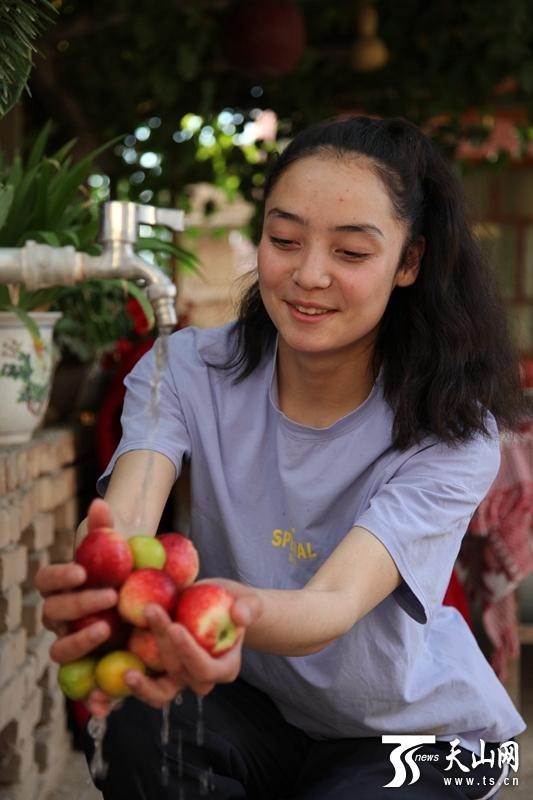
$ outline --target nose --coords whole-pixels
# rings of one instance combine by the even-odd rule
[[[332,278],[327,267],[327,261],[323,255],[315,250],[310,250],[306,252],[302,252],[299,262],[292,275],[294,282],[303,289],[309,290],[316,288],[328,288],[332,282]]]

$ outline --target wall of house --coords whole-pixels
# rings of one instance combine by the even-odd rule
[[[48,429],[36,435],[28,444],[0,449],[0,800],[43,800],[60,779],[65,760],[71,748],[67,727],[65,699],[57,683],[57,665],[51,661],[48,652],[55,635],[43,628],[41,618],[43,600],[34,588],[33,579],[38,568],[46,563],[70,561],[73,551],[73,534],[78,522],[77,460],[79,456],[74,433],[66,429]]]

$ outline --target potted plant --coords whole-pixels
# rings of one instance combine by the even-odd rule
[[[123,312],[127,297],[135,297],[152,325],[153,313],[143,291],[132,281],[106,279],[90,281],[70,287],[57,286],[38,290],[29,290],[21,285],[0,284],[0,391],[3,397],[0,412],[0,444],[14,444],[28,440],[44,418],[49,395],[53,369],[59,352],[74,354],[78,359],[88,362],[99,358],[127,329],[129,316]],[[30,240],[58,247],[72,245],[78,250],[98,254],[100,249],[97,243],[99,197],[86,185],[87,177],[96,172],[95,159],[111,142],[77,162],[71,156],[73,140],[48,157],[45,150],[50,131],[49,122],[39,134],[26,159],[18,155],[9,165],[0,157],[0,248],[20,247]],[[182,257],[184,253],[171,242],[163,242],[156,238],[139,238],[138,249],[154,251],[158,259],[171,256]]]

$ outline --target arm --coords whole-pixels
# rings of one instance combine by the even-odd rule
[[[349,630],[353,625],[387,596],[399,585],[401,578],[393,560],[386,549],[376,537],[363,528],[355,527],[350,531],[304,588],[300,590],[282,590],[256,589],[231,580],[208,579],[226,586],[237,598],[232,608],[233,620],[246,629],[235,647],[218,659],[210,657],[194,640],[185,628],[171,621],[162,608],[151,607],[147,614],[150,626],[156,636],[168,675],[153,679],[138,673],[130,673],[127,680],[138,698],[156,707],[163,705],[182,689],[188,686],[201,695],[208,693],[216,683],[233,681],[240,672],[242,646],[278,655],[301,656],[317,652]]]
[[[133,450],[122,455],[117,461],[111,475],[105,495],[105,499],[111,510],[113,518],[113,523],[121,534],[127,538],[140,532],[133,529],[137,519],[141,517],[143,525],[143,534],[155,535],[164,507],[176,478],[175,469],[171,461],[162,454],[145,450]],[[77,530],[77,542],[87,533],[87,517],[80,524]]]
[[[298,656],[316,652],[345,633],[360,619],[390,594],[401,583],[401,576],[392,558],[382,543],[368,531],[360,527],[353,527],[316,573],[301,590],[256,589],[262,608],[261,616],[246,630],[245,645],[253,649],[281,655]]]
[[[89,529],[116,524],[123,535],[133,535],[132,526],[138,514],[138,502],[143,502],[143,520],[146,526],[145,533],[155,534],[167,498],[175,479],[175,468],[171,461],[161,454],[140,450],[128,452],[118,459],[106,493],[106,503],[96,500],[91,506],[88,516],[79,526],[77,533],[83,535]],[[117,593],[114,589],[81,589],[86,577],[84,569],[72,562],[67,564],[56,564],[41,568],[34,579],[36,587],[46,599],[43,608],[43,621],[46,627],[58,633],[59,638],[53,643],[50,652],[52,658],[60,663],[65,663],[81,658],[108,638],[109,632],[107,623],[98,623],[73,634],[68,635],[68,622],[116,605]]]

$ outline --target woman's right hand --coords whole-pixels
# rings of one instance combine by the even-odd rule
[[[111,588],[95,589],[80,589],[86,578],[85,569],[76,563],[46,565],[37,572],[35,579],[35,586],[45,599],[43,610],[43,626],[56,633],[57,638],[50,648],[50,655],[53,660],[61,664],[70,662],[82,658],[104,642],[111,633],[109,625],[102,620],[74,633],[69,633],[69,623],[84,616],[115,606],[118,598],[117,592]]]
[[[84,616],[115,606],[118,598],[117,591],[111,588],[81,589],[87,577],[83,566],[73,562],[66,564],[54,564],[43,567],[36,573],[35,586],[44,598],[43,615],[43,625],[57,634],[57,638],[50,648],[50,657],[61,665],[84,657],[106,640],[111,632],[108,624],[102,621],[87,627],[75,633],[69,633],[69,623]],[[88,513],[87,526],[89,531],[98,527],[112,527],[113,522],[111,512],[107,503],[98,499],[92,503]]]

